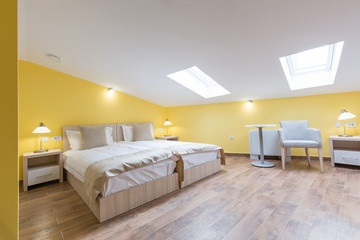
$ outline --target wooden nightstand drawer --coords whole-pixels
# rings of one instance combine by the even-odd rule
[[[360,151],[339,150],[338,150],[334,150],[334,153],[335,163],[347,164],[351,165],[355,165],[360,166]]]
[[[49,181],[55,180],[60,178],[59,172],[59,165],[53,165],[49,166],[43,166],[38,168],[36,167],[28,169],[28,186],[33,185]]]

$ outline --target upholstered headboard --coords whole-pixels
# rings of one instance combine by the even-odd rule
[[[128,123],[110,124],[106,124],[88,125],[85,126],[101,126],[110,127],[113,129],[112,134],[113,140],[116,141],[124,141],[123,133],[122,128],[123,125],[129,126],[144,125],[150,125],[153,132],[153,123],[151,122],[140,122],[138,123]],[[63,129],[63,150],[64,152],[70,150],[70,144],[67,137],[66,130],[80,131],[80,126],[83,126],[81,125],[76,125],[74,126],[64,126]]]

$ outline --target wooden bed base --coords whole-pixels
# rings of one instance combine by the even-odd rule
[[[67,176],[67,180],[94,214],[100,223],[146,203],[179,189],[179,179],[177,171],[171,175],[154,180],[110,195],[105,197],[97,197],[95,206],[89,204],[88,199],[85,194],[84,187],[84,183],[79,180],[70,173],[66,171]],[[209,176],[217,172],[221,171],[221,159],[219,158],[212,161],[184,170],[184,180],[181,187],[187,186],[199,180]]]
[[[176,171],[174,174],[151,181],[113,194],[105,197],[97,197],[95,207],[91,207],[85,194],[84,187],[84,183],[79,180],[71,174],[72,173],[67,172],[67,179],[68,181],[91,210],[99,221],[102,222],[107,220],[155,199],[165,195],[169,193],[179,189],[178,177],[178,173]]]
[[[212,161],[204,163],[200,165],[187,169],[184,170],[184,180],[182,184],[182,188],[183,187],[187,186],[197,181],[213,174],[217,172],[221,171],[221,159],[219,158]]]

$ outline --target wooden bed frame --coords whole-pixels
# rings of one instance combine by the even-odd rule
[[[220,160],[219,158],[212,161],[204,163],[194,167],[187,169],[184,170],[184,180],[181,187],[185,187],[199,180],[207,177],[217,172],[221,171],[221,158]]]
[[[99,221],[102,222],[107,220],[155,199],[186,186],[215,173],[221,171],[221,164],[225,164],[225,159],[222,149],[221,152],[221,158],[184,170],[183,167],[183,161],[180,155],[174,174],[170,175],[112,194],[108,196],[97,198],[95,205],[90,204],[86,196],[84,189],[84,183],[79,180],[73,175],[66,171],[68,181],[87,205],[91,210]],[[142,123],[110,124],[86,125],[89,126],[97,126],[102,125],[113,129],[112,135],[114,141],[123,141],[123,137],[121,129],[121,125],[138,125],[151,124],[152,130],[153,128],[152,122],[146,122]],[[63,152],[70,150],[70,145],[66,134],[66,130],[71,130],[80,131],[80,125],[75,126],[63,126]]]
[[[179,189],[178,176],[177,172],[171,175],[164,177],[127,189],[110,195],[105,197],[97,197],[95,207],[90,207],[92,206],[89,202],[85,194],[84,187],[84,183],[79,180],[71,174],[72,173],[67,172],[67,179],[68,181],[76,191],[91,210],[99,221],[102,222],[107,220],[155,199],[165,195],[169,193]]]

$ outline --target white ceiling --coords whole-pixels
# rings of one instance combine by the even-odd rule
[[[30,61],[117,90],[163,106],[173,106],[227,102],[251,99],[263,99],[289,97],[360,90],[360,69],[359,65],[360,47],[360,1],[356,0],[341,1],[337,0],[255,0],[251,1],[229,0],[19,0],[19,59]],[[337,76],[334,85],[294,91],[290,91],[278,57],[340,41],[345,41]],[[228,96],[205,99],[166,77],[166,75],[196,65],[232,93]],[[64,60],[60,63],[51,62],[46,56],[47,52],[56,54]]]

